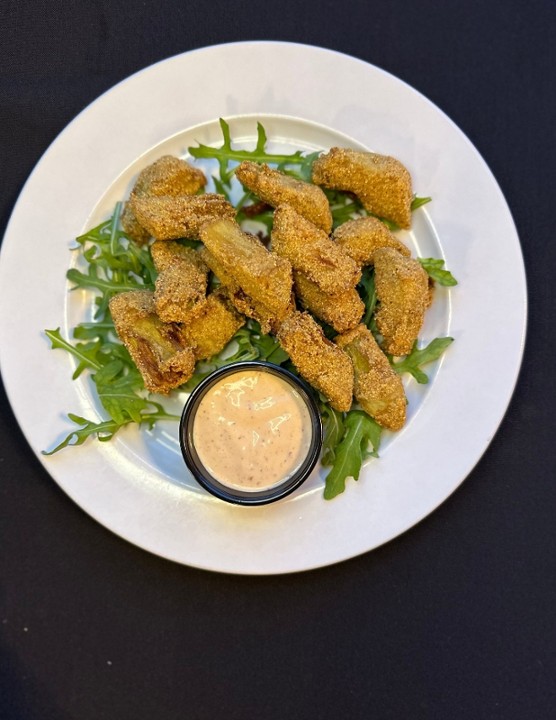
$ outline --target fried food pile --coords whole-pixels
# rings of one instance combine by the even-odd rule
[[[313,183],[305,182],[262,164],[245,161],[236,168],[236,178],[263,203],[275,209],[269,247],[258,237],[247,232],[237,223],[235,209],[222,194],[201,193],[207,182],[203,173],[183,160],[166,155],[140,172],[120,220],[129,238],[140,244],[149,243],[157,275],[154,292],[148,290],[120,293],[111,300],[110,309],[117,332],[139,369],[150,392],[167,393],[190,379],[199,360],[207,360],[223,350],[248,317],[258,321],[263,333],[272,333],[300,373],[337,411],[349,411],[354,400],[383,427],[398,431],[405,423],[407,404],[402,383],[385,354],[404,355],[411,351],[432,298],[427,274],[403,243],[376,217],[361,217],[347,221],[332,232],[332,216],[324,187],[354,193],[368,211],[406,228],[411,224],[411,179],[407,170],[394,158],[333,147],[313,163]],[[356,288],[366,266],[373,266],[378,307],[374,320],[382,339],[380,346],[362,319],[366,308]],[[180,243],[183,238],[202,241],[197,250]],[[331,340],[324,336],[322,322],[338,334]]]

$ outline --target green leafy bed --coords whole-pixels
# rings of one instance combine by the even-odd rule
[[[91,292],[91,302],[95,304],[94,321],[81,323],[74,328],[72,341],[62,337],[59,329],[45,331],[54,349],[62,349],[73,355],[77,364],[73,378],[89,373],[107,418],[97,422],[69,412],[68,417],[75,427],[58,445],[44,454],[51,455],[69,446],[81,445],[92,436],[103,442],[111,440],[122,427],[134,423],[151,429],[159,421],[179,421],[179,416],[168,413],[158,396],[147,393],[143,381],[128,352],[116,335],[108,307],[110,298],[120,292],[139,289],[154,289],[156,273],[148,248],[139,246],[130,240],[120,227],[121,203],[117,203],[112,217],[77,238],[75,251],[81,254],[86,270],[70,269],[66,275],[74,286]],[[317,398],[321,410],[324,432],[322,465],[330,468],[326,476],[324,497],[329,500],[343,492],[348,478],[358,479],[363,461],[370,456],[377,457],[381,439],[381,428],[371,417],[356,407],[346,413],[336,412],[320,394]],[[213,178],[216,190],[232,200],[235,168],[243,159],[267,163],[297,178],[310,181],[312,164],[318,153],[271,154],[266,151],[267,137],[263,126],[259,123],[256,147],[252,150],[234,149],[227,122],[220,120],[224,143],[217,148],[200,145],[188,149],[193,158],[216,160],[219,172]],[[256,321],[248,320],[221,354],[206,362],[198,363],[195,374],[180,390],[189,391],[212,371],[228,363],[255,359],[268,361],[296,371],[288,356],[272,336],[262,334]],[[423,366],[438,359],[453,339],[448,337],[435,339],[424,347],[415,346],[409,355],[400,359],[388,358],[396,372],[410,374],[420,384],[429,382]],[[352,218],[368,214],[353,195],[327,190],[335,227]],[[374,322],[374,313],[377,304],[372,268],[365,268],[358,289],[366,308],[363,320],[380,342]],[[245,191],[236,205],[238,221],[258,222],[267,234],[272,228],[272,212],[264,210],[254,216],[247,208],[256,206],[258,199]],[[456,285],[456,281],[439,258],[418,258],[434,283],[446,286]],[[431,199],[414,197],[412,211]],[[330,327],[324,327],[327,337],[334,336]],[[392,231],[398,228],[386,222]]]

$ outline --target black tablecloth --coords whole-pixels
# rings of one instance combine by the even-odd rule
[[[552,227],[556,112],[555,7],[551,0],[376,2],[348,2],[203,3],[142,0],[77,2],[38,0],[5,0],[0,5],[0,220],[3,228],[25,180],[45,149],[67,123],[101,93],[140,68],[175,54],[211,44],[248,39],[291,40],[330,48],[361,58],[400,77],[435,102],[471,139],[494,173],[511,208],[522,243],[529,283],[530,319],[524,363],[510,408],[490,447],[466,481],[435,513],[401,537],[370,553],[328,568],[293,575],[266,577],[227,576],[169,563],[126,543],[95,522],[71,502],[48,475],[23,439],[2,389],[0,396],[0,718],[70,720],[181,718],[463,718],[553,718],[556,701],[555,458],[553,430],[555,332],[553,274],[556,258]],[[504,356],[484,358],[487,363],[504,364]],[[30,254],[41,238],[27,238]]]

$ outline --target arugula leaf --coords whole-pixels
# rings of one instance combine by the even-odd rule
[[[327,197],[332,215],[334,229],[346,222],[357,217],[367,216],[368,213],[355,195],[341,191],[322,188]]]
[[[92,376],[97,389],[98,396],[104,408],[113,420],[121,425],[127,418],[137,423],[141,422],[141,413],[148,409],[151,402],[137,393],[144,389],[144,382],[139,372],[134,368],[128,368],[120,359],[113,359]]]
[[[366,267],[363,271],[360,282],[357,287],[359,293],[365,305],[365,312],[361,321],[364,324],[373,331],[375,330],[374,313],[376,308],[377,300],[374,275],[374,268],[370,267]]]
[[[216,359],[220,365],[247,360],[260,360],[272,362],[275,364],[280,365],[290,358],[273,336],[262,334],[260,326],[256,321],[251,319],[247,321],[246,325],[238,330],[231,342],[237,343],[238,348],[234,354],[228,356],[226,348]]]
[[[66,447],[80,445],[84,443],[90,436],[96,436],[99,441],[104,442],[111,440],[119,429],[132,422],[138,422],[129,418],[119,422],[113,419],[105,420],[98,422],[91,421],[70,412],[67,417],[80,428],[71,431],[56,447],[48,451],[42,451],[42,454],[48,456],[52,455]],[[164,420],[174,421],[179,420],[179,416],[168,414],[160,404],[150,401],[149,404],[155,411],[141,413],[139,421],[142,424],[146,424],[151,430],[156,422]]]
[[[419,349],[416,341],[409,355],[397,362],[391,362],[393,369],[399,373],[408,373],[412,375],[419,384],[427,384],[429,380],[428,376],[420,369],[420,366],[434,361],[438,359],[449,345],[453,342],[453,338],[449,337],[443,337],[441,338],[436,338],[423,348]]]
[[[306,182],[312,182],[312,168],[314,161],[321,155],[320,151],[315,151],[304,156],[303,161],[296,168],[288,166],[292,163],[283,163],[278,165],[278,169],[282,171],[286,174],[290,175]]]
[[[352,477],[358,480],[363,460],[370,456],[377,457],[381,436],[381,427],[367,414],[358,410],[352,410],[347,413],[344,424],[345,431],[341,441],[336,448],[334,462],[332,469],[327,476],[325,482],[324,498],[329,500],[344,492],[347,477]],[[372,447],[372,451],[369,451],[369,443]]]
[[[60,332],[60,327],[53,330],[45,330],[45,333],[50,340],[52,349],[61,349],[65,350],[74,356],[78,361],[78,365],[71,379],[76,379],[82,372],[85,368],[96,370],[101,369],[101,364],[98,359],[98,353],[100,349],[100,343],[82,343],[75,345],[64,339]]]
[[[273,348],[267,350],[266,361],[272,363],[276,365],[281,365],[289,360],[289,356],[287,352],[275,341]]]
[[[88,265],[86,273],[72,267],[67,273],[67,278],[79,288],[97,290],[100,294],[96,299],[97,309],[94,317],[102,322],[108,314],[108,305],[112,296],[119,292],[140,289],[153,289],[156,273],[149,250],[129,240],[125,233],[119,229],[119,221],[121,210],[121,203],[117,203],[112,216],[109,220],[88,231],[76,239],[83,256]]]
[[[344,420],[344,414],[332,408],[326,400],[322,396],[319,405],[321,414],[323,429],[323,450],[321,460],[322,465],[327,466],[333,465],[336,457],[336,449],[345,431]]]
[[[229,124],[221,117],[219,121],[223,137],[223,143],[221,147],[215,148],[202,144],[188,148],[190,155],[195,158],[217,159],[219,166],[220,181],[229,187],[234,171],[229,166],[230,162],[240,163],[246,160],[263,163],[285,166],[298,165],[303,168],[302,172],[306,174],[314,159],[314,153],[305,156],[301,150],[290,154],[275,154],[266,152],[266,145],[267,139],[265,130],[261,123],[257,123],[257,136],[256,147],[252,150],[236,149],[232,147]]]
[[[411,203],[410,209],[413,211],[426,204],[432,201],[432,197],[422,197],[414,196]]]
[[[111,335],[115,332],[113,323],[110,319],[102,322],[83,322],[76,326],[73,331],[73,337],[77,339],[84,339],[101,338],[104,342],[108,342]]]
[[[145,289],[144,284],[130,279],[116,281],[110,278],[103,277],[99,277],[98,270],[96,265],[90,264],[86,274],[74,268],[67,270],[67,278],[78,287],[91,289],[92,288],[100,290],[103,293],[109,293],[113,294],[126,291],[140,289]]]
[[[68,413],[68,418],[81,428],[69,433],[62,442],[49,451],[42,451],[43,455],[49,456],[68,446],[74,446],[83,444],[91,435],[96,435],[99,441],[110,441],[121,425],[112,419],[97,423],[88,420],[72,413]]]
[[[445,262],[443,259],[427,258],[417,258],[420,263],[432,280],[443,286],[454,286],[458,284],[456,279],[453,276],[451,272],[443,268]]]

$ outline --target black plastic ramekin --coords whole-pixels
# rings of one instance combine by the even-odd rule
[[[317,462],[321,452],[323,437],[322,423],[318,407],[307,385],[295,375],[277,365],[260,361],[237,362],[220,368],[203,380],[193,391],[187,400],[182,414],[179,431],[180,444],[185,463],[199,484],[206,490],[222,500],[236,504],[249,506],[267,504],[283,498],[294,491],[307,479]],[[212,476],[199,457],[193,439],[193,431],[197,409],[205,394],[218,382],[224,378],[248,370],[260,372],[272,373],[284,380],[296,391],[307,407],[311,423],[311,438],[307,454],[296,472],[281,482],[276,483],[270,487],[257,490],[240,489],[224,484]]]

